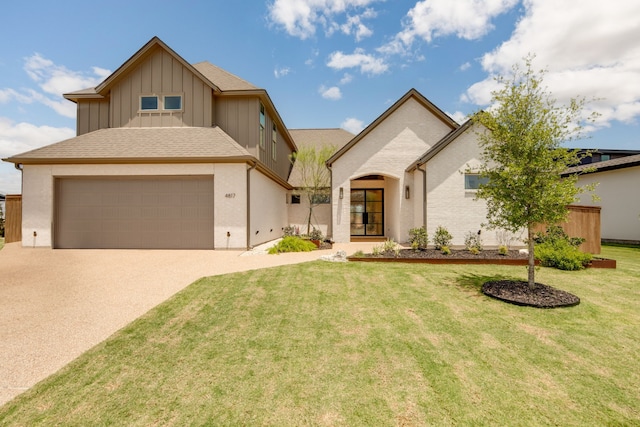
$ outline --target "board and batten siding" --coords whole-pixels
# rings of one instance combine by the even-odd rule
[[[101,129],[109,128],[109,112],[110,108],[108,100],[83,100],[78,102],[77,113],[77,136],[81,135]]]
[[[273,115],[265,104],[265,141],[264,148],[259,148],[259,122],[260,100],[257,96],[249,96],[243,97],[239,96],[227,97],[222,96],[216,99],[215,121],[217,125],[242,146],[283,179],[287,180],[291,164],[289,158],[292,151],[286,142],[282,133],[283,127],[276,123],[277,137],[276,160],[273,159],[272,150],[272,131],[274,122]]]
[[[111,89],[110,100],[110,107],[111,127],[179,127],[183,126],[206,127],[211,126],[214,106],[212,90],[208,85],[167,52],[161,49],[156,49],[117,84]],[[156,95],[160,96],[173,94],[183,96],[183,111],[169,111],[139,112],[140,95]]]

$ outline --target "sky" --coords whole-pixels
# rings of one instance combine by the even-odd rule
[[[83,0],[5,0],[0,6],[0,159],[75,136],[76,104],[63,98],[62,94],[98,85],[155,35],[190,63],[208,61],[262,88],[266,89],[288,128],[343,128],[357,134],[413,87],[461,124],[472,112],[489,108],[497,76],[505,76],[528,55],[535,55],[534,69],[546,70],[543,83],[559,104],[566,104],[573,98],[582,97],[589,101],[584,112],[598,112],[598,120],[586,127],[589,139],[573,141],[567,147],[640,150],[640,42],[640,2],[629,0],[427,0],[193,0],[113,0],[107,3]],[[21,173],[10,163],[0,162],[0,194],[21,193]]]

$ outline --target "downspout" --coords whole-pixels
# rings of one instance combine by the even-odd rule
[[[326,163],[326,167],[329,169],[330,173],[330,200],[331,204],[330,215],[330,221],[329,225],[331,233],[331,241],[333,241],[333,213],[334,209],[333,202],[334,204],[333,191],[333,178],[331,165],[327,164]],[[327,231],[327,236],[329,233],[329,228]]]
[[[253,162],[252,166],[247,169],[246,183],[247,203],[247,207],[246,212],[247,216],[246,233],[246,249],[250,251],[251,245],[250,246],[251,229],[251,205],[250,201],[251,197],[251,191],[250,193],[251,188],[250,181],[251,171],[256,168],[258,162]]]
[[[427,226],[427,213],[426,202],[427,190],[426,183],[427,185],[426,174],[426,170],[420,169],[420,165],[416,165],[416,169],[422,173],[423,177],[423,186],[422,190],[423,196],[422,194],[423,200],[422,198],[423,216],[423,226],[426,230]]]

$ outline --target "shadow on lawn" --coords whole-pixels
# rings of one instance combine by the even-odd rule
[[[466,291],[470,291],[478,294],[483,295],[482,290],[482,286],[485,282],[490,281],[513,280],[521,280],[511,276],[499,275],[482,275],[467,273],[469,274],[463,274],[458,276],[455,280],[456,285],[462,289]]]

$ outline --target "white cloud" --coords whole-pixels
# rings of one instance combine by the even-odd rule
[[[493,51],[483,55],[482,66],[489,75],[486,79],[471,86],[462,98],[479,105],[489,104],[491,89],[496,87],[493,79],[495,75],[509,76],[513,64],[521,63],[523,57],[529,53],[535,54],[534,69],[546,68],[545,85],[558,101],[565,104],[572,98],[582,96],[588,100],[595,98],[600,99],[588,107],[601,114],[598,125],[607,127],[612,120],[628,123],[633,122],[640,116],[640,46],[637,42],[640,38],[640,27],[636,21],[640,13],[640,2],[603,2],[592,0],[583,0],[578,10],[572,0],[525,0],[524,5],[525,13],[510,38]]]
[[[92,67],[92,73],[86,73],[70,70],[63,66],[58,65],[36,53],[30,57],[26,58],[24,68],[28,75],[47,93],[58,96],[65,93],[96,86],[110,74],[110,71],[97,67]]]
[[[471,64],[470,62],[466,62],[460,66],[459,69],[460,71],[464,71],[468,70],[471,66]]]
[[[416,3],[414,7],[408,12],[404,25],[404,29],[399,33],[387,44],[379,48],[380,52],[388,54],[405,54],[417,38],[430,42],[436,37],[442,37],[453,35],[459,38],[470,40],[481,38],[494,28],[491,20],[495,17],[506,12],[515,6],[520,0],[424,0]]]
[[[363,121],[355,118],[347,118],[346,120],[342,122],[341,127],[342,128],[354,134],[358,134],[359,133],[364,129],[364,125]]]
[[[282,67],[274,69],[274,75],[276,79],[279,79],[281,77],[283,77],[289,74],[291,71],[289,67]]]
[[[335,86],[328,88],[324,87],[326,86],[322,86],[319,88],[319,92],[323,98],[331,100],[340,100],[342,97],[341,89]]]
[[[333,52],[329,57],[327,65],[331,68],[338,70],[341,70],[347,68],[359,68],[361,73],[374,75],[381,74],[387,71],[389,67],[387,63],[381,58],[377,58],[368,54],[361,48],[356,48],[353,54],[345,54],[340,51]]]
[[[348,84],[353,81],[353,75],[352,75],[349,73],[345,73],[339,83],[339,84],[344,85]]]
[[[361,15],[356,14],[359,24],[362,18],[367,18],[372,11],[367,6],[379,0],[275,0],[269,7],[269,18],[272,23],[283,28],[290,35],[304,39],[311,37],[315,34],[317,26],[322,26],[329,36],[338,29],[344,30],[336,20],[336,16],[344,14],[349,10],[365,9]],[[355,30],[356,37],[365,37],[368,30],[364,25],[362,29],[355,23]],[[349,34],[353,31],[354,24],[347,23]]]
[[[7,118],[0,117],[0,158],[3,158],[29,151],[49,144],[70,138],[75,137],[75,130],[65,127],[59,128],[48,126],[38,126],[28,123],[16,123]]]
[[[91,73],[84,73],[69,70],[63,66],[57,65],[37,53],[25,59],[24,70],[28,75],[39,87],[41,92],[30,88],[18,90],[10,88],[0,89],[0,103],[8,103],[14,101],[24,104],[30,104],[34,102],[38,102],[52,109],[64,117],[76,118],[76,105],[63,98],[62,94],[95,86],[110,74],[110,71],[97,67],[92,67]]]
[[[455,120],[458,124],[462,124],[468,120],[468,116],[460,111],[457,111],[453,113],[446,112],[447,115]]]
[[[373,36],[373,31],[369,27],[362,23],[362,19],[369,19],[374,18],[378,15],[373,9],[369,8],[361,15],[349,16],[346,23],[340,26],[341,31],[345,34],[349,35],[354,34],[358,42],[367,37]]]

